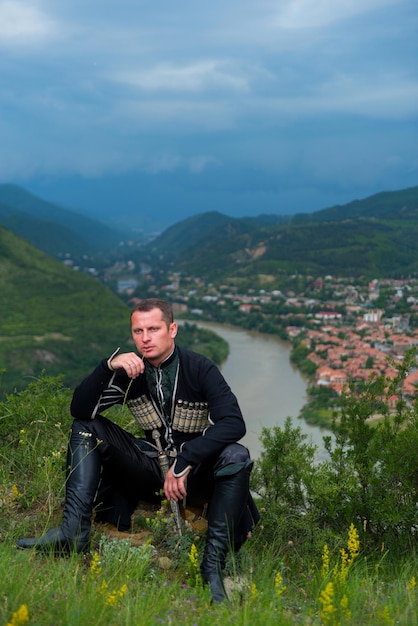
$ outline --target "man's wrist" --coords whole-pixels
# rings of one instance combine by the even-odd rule
[[[178,458],[177,458],[173,465],[172,473],[175,478],[180,478],[184,476],[189,473],[192,468],[192,466],[190,465],[186,465],[185,462]]]

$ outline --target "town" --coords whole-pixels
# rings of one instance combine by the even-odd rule
[[[368,380],[372,375],[393,378],[396,372],[395,364],[401,362],[407,350],[418,346],[418,279],[414,277],[402,279],[372,279],[326,275],[322,277],[293,275],[281,279],[281,285],[272,277],[264,277],[266,283],[263,288],[251,288],[251,276],[241,288],[232,282],[227,284],[206,284],[203,278],[177,271],[164,270],[152,264],[120,259],[109,267],[76,267],[91,274],[104,282],[130,305],[139,297],[162,297],[171,301],[177,316],[193,321],[205,320],[235,325],[251,330],[277,335],[293,345],[293,354],[303,355],[294,360],[317,388],[330,388],[338,397],[348,383]],[[418,383],[418,370],[413,370],[406,377],[403,391],[406,397],[415,397]],[[269,283],[274,283],[274,288],[268,289]]]
[[[139,296],[160,296],[171,300],[178,315],[196,321],[200,319],[238,325],[248,329],[277,334],[303,351],[303,369],[318,387],[328,387],[339,396],[349,381],[364,381],[373,375],[393,378],[396,372],[394,364],[402,360],[407,350],[418,345],[418,279],[375,279],[371,280],[332,276],[316,277],[291,276],[283,289],[238,289],[236,285],[207,284],[200,278],[178,272],[166,273],[165,281],[154,281],[151,267],[143,267],[139,275],[132,261],[112,269],[106,276],[119,274],[116,284],[117,293],[128,302]],[[409,372],[404,385],[405,396],[415,396],[418,380],[418,370]]]

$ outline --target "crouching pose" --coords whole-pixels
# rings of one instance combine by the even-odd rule
[[[174,344],[177,330],[170,304],[159,299],[144,299],[137,304],[131,314],[131,329],[137,352],[125,353],[116,352],[108,359],[104,359],[98,366],[75,390],[71,405],[73,420],[68,449],[66,495],[62,523],[39,538],[18,540],[18,547],[64,552],[88,550],[93,509],[96,521],[113,523],[121,530],[129,530],[133,513],[139,500],[153,501],[162,488],[167,499],[177,503],[186,497],[189,504],[197,506],[208,504],[208,526],[201,568],[203,579],[210,588],[213,602],[221,602],[227,598],[223,580],[223,571],[228,550],[238,551],[259,517],[249,491],[249,480],[252,464],[248,450],[237,442],[245,435],[245,424],[236,398],[217,367],[209,359]],[[139,438],[135,437],[101,414],[115,403],[126,403],[146,436]],[[161,472],[161,460],[156,443],[161,445],[169,470]]]

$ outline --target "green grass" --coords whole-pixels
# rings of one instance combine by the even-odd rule
[[[64,492],[65,452],[71,420],[67,410],[71,394],[57,379],[43,378],[0,404],[0,624],[19,626],[24,624],[44,626],[79,625],[121,626],[171,624],[182,626],[232,624],[253,626],[280,625],[334,626],[348,624],[359,626],[418,626],[418,565],[414,555],[393,554],[382,543],[380,552],[370,553],[362,543],[368,529],[354,525],[337,536],[329,536],[329,550],[325,549],[326,534],[316,525],[311,534],[303,532],[304,516],[296,521],[288,516],[287,539],[281,527],[272,536],[270,511],[261,509],[261,521],[236,560],[230,560],[226,572],[231,601],[220,605],[212,605],[208,588],[201,585],[198,566],[204,544],[204,532],[188,529],[179,544],[172,532],[171,519],[157,512],[150,519],[140,515],[135,516],[132,536],[127,534],[118,539],[108,537],[99,526],[94,526],[89,554],[64,557],[19,550],[15,546],[17,538],[36,536],[60,522]],[[128,429],[134,426],[123,409],[110,416]],[[133,546],[130,540],[145,530],[143,544]],[[197,549],[197,558],[193,559],[192,545]]]
[[[129,546],[128,540],[106,540],[99,541],[96,553],[60,558],[16,550],[12,541],[6,540],[0,547],[0,577],[2,581],[0,600],[0,622],[18,625],[26,622],[11,619],[23,604],[29,613],[29,624],[44,626],[99,624],[104,625],[160,624],[207,625],[230,623],[241,625],[351,624],[376,626],[394,624],[413,626],[418,623],[417,603],[418,597],[413,564],[406,564],[389,577],[384,555],[380,566],[369,566],[366,556],[359,555],[343,580],[337,562],[331,561],[331,570],[327,575],[320,571],[321,557],[303,572],[295,573],[282,566],[279,578],[267,550],[260,561],[247,547],[244,554],[252,563],[252,569],[235,581],[235,589],[230,594],[230,602],[219,605],[212,605],[208,590],[200,585],[195,586],[190,564],[179,568],[163,569],[159,566],[157,550],[150,543],[137,548]],[[329,582],[333,587],[333,596],[329,594]]]

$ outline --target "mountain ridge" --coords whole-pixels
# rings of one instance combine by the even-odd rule
[[[120,232],[95,219],[87,217],[83,215],[42,199],[21,187],[13,184],[0,184],[0,224],[27,240],[34,245],[53,257],[63,256],[67,253],[72,255],[95,254],[116,246],[122,238],[127,236],[127,233]]]
[[[229,278],[252,273],[274,274],[282,272],[312,274],[368,275],[389,276],[414,274],[418,272],[418,261],[416,250],[418,235],[418,186],[397,192],[385,192],[339,207],[335,207],[311,214],[298,214],[287,221],[279,220],[270,223],[262,218],[252,220],[226,217],[215,212],[187,219],[167,229],[150,244],[149,248],[169,265],[176,265],[179,271],[193,267],[194,272],[210,280],[221,279],[222,275]],[[205,238],[205,224],[210,226]]]
[[[418,187],[411,187],[402,190],[394,191],[386,191],[377,193],[360,200],[354,200],[343,205],[335,205],[315,212],[310,214],[299,213],[294,215],[294,220],[315,221],[331,221],[335,220],[340,221],[347,218],[370,217],[393,219],[393,207],[398,205],[398,218],[418,218]]]
[[[339,274],[389,276],[415,274],[418,270],[418,262],[415,251],[418,234],[418,186],[396,191],[387,191],[315,212],[288,216],[269,214],[241,218],[231,217],[217,211],[196,214],[169,227],[150,242],[136,242],[135,246],[118,251],[120,233],[116,233],[106,226],[85,218],[44,201],[14,185],[0,185],[0,221],[22,236],[49,255],[63,259],[63,249],[79,257],[91,254],[103,266],[110,262],[111,257],[122,259],[124,255],[132,255],[138,267],[145,255],[155,264],[167,269],[175,264],[179,271],[193,271],[208,280],[220,280],[262,273],[269,275],[286,273]],[[32,214],[20,212],[29,205]],[[93,239],[96,244],[95,250],[90,245]],[[88,234],[90,243],[85,241]]]

